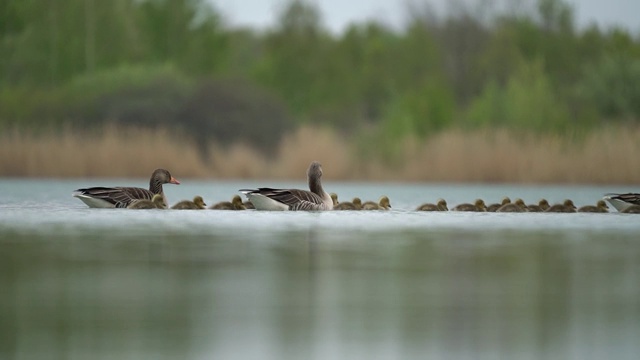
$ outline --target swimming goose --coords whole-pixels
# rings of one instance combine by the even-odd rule
[[[382,196],[379,201],[378,203],[372,201],[368,201],[362,204],[362,210],[389,210],[391,207],[389,198],[386,196]]]
[[[508,203],[503,205],[495,211],[498,212],[527,212],[527,210],[526,206],[524,202],[521,198],[517,198],[513,203]]]
[[[610,193],[612,194],[607,194],[602,198],[607,201],[615,208],[620,212],[624,211],[627,208],[634,205],[640,205],[640,193],[630,193],[620,194]]]
[[[549,208],[550,206],[547,200],[543,198],[544,199],[539,200],[539,204],[531,204],[526,207],[528,212],[543,212]]]
[[[619,211],[622,213],[636,214],[640,214],[640,205],[632,205],[622,210],[624,211]]]
[[[234,195],[231,201],[232,202],[225,201],[219,202],[211,206],[209,209],[218,210],[244,210],[247,208],[246,207],[242,201],[241,197],[238,195]]]
[[[177,203],[170,208],[173,209],[182,209],[180,210],[191,209],[198,210],[205,209],[206,205],[202,197],[200,196],[195,196],[192,201],[188,200],[184,200]]]
[[[438,199],[438,201],[434,204],[430,203],[426,203],[421,205],[416,208],[416,211],[448,211],[447,202],[443,199]]]
[[[180,184],[180,182],[176,179],[165,169],[156,169],[151,176],[148,190],[136,187],[96,187],[77,189],[71,194],[78,198],[92,208],[126,208],[133,200],[151,200],[154,194],[161,194],[165,205],[167,201],[163,191],[162,184]]]
[[[478,212],[482,212],[486,211],[486,206],[483,200],[481,199],[476,199],[476,201],[472,204],[466,203],[460,204],[456,206],[451,210],[453,211],[457,211]]]
[[[129,209],[165,209],[167,208],[164,202],[164,200],[161,194],[154,194],[151,200],[144,199],[140,199],[134,200],[126,207]]]
[[[581,212],[587,212],[604,213],[608,213],[608,209],[609,209],[604,200],[598,200],[595,206],[591,205],[583,206],[581,207],[576,211]]]
[[[253,204],[257,210],[303,210],[307,211],[322,210],[332,210],[333,206],[333,201],[328,193],[325,192],[321,184],[321,178],[323,173],[321,164],[314,160],[310,165],[307,171],[308,184],[310,191],[295,189],[277,189],[269,188],[247,189],[240,189]]]
[[[576,212],[576,208],[572,200],[568,199],[567,199],[562,203],[564,204],[556,204],[544,211],[546,212],[567,213],[574,213]]]
[[[341,202],[337,204],[339,205],[334,206],[333,210],[361,210],[362,208],[362,203],[360,198],[356,197],[351,201],[353,202]]]
[[[505,196],[502,200],[501,203],[497,203],[491,204],[487,206],[487,211],[490,212],[495,212],[501,207],[507,204],[510,204],[511,202],[510,198]]]

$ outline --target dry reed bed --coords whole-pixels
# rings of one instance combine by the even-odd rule
[[[423,142],[404,140],[396,160],[390,166],[378,159],[360,159],[349,141],[328,130],[304,127],[285,137],[275,155],[271,157],[242,144],[222,148],[212,145],[209,160],[205,163],[198,154],[195,146],[187,139],[163,130],[125,130],[109,127],[99,135],[90,135],[67,131],[57,134],[37,135],[16,131],[5,131],[0,136],[0,176],[53,177],[147,177],[154,168],[165,167],[181,178],[211,178],[226,179],[249,178],[303,179],[309,162],[315,158],[324,164],[325,179],[338,180],[429,181],[536,183],[640,183],[640,128],[613,128],[591,133],[577,142],[558,137],[515,134],[503,130],[470,132],[449,131],[438,134]]]

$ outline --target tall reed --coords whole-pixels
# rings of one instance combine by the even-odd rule
[[[284,137],[275,155],[262,153],[245,144],[236,144],[225,149],[211,143],[209,160],[204,161],[189,138],[176,135],[166,130],[148,130],[107,127],[99,134],[89,134],[67,130],[45,134],[37,134],[15,130],[3,131],[0,135],[0,176],[47,177],[147,177],[154,168],[165,167],[181,178],[239,179],[246,178],[304,179],[306,168],[312,159],[323,162],[325,179],[336,180],[456,182],[561,183],[640,183],[640,127],[605,128],[576,140],[562,137],[516,133],[502,130],[468,132],[453,130],[442,132],[422,142],[410,139],[402,142],[399,155],[392,165],[377,157],[366,158],[357,151],[357,144],[327,129],[304,127]]]

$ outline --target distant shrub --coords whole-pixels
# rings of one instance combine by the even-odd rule
[[[543,70],[542,64],[538,61],[521,66],[509,79],[504,87],[500,87],[494,82],[489,82],[477,99],[471,103],[466,116],[467,124],[473,127],[488,127],[495,126],[521,130],[533,130],[537,132],[561,132],[567,129],[570,124],[570,112],[565,102],[560,99],[560,95],[554,88]]]
[[[396,139],[411,136],[422,139],[431,134],[432,132],[443,129],[451,125],[455,106],[452,92],[447,86],[440,82],[434,81],[427,84],[416,90],[404,93],[395,97],[390,103],[386,109],[382,123],[381,129],[386,136]]]
[[[185,130],[195,138],[199,149],[205,157],[208,153],[208,147],[213,142],[224,145],[228,145],[237,142],[246,143],[257,149],[270,152],[275,151],[282,135],[293,128],[293,122],[287,111],[284,103],[277,97],[250,82],[238,79],[212,79],[201,83],[185,103],[179,114],[178,121]]]
[[[616,118],[633,117],[640,121],[640,60],[628,56],[618,55],[605,56],[597,62],[584,67],[582,80],[578,86],[580,96],[597,107],[598,111],[607,118]]]

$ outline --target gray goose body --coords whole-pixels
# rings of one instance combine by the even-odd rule
[[[609,203],[620,212],[622,212],[626,209],[632,206],[636,205],[640,206],[640,193],[635,193],[615,194],[607,194],[602,198]]]
[[[322,165],[318,162],[314,161],[310,165],[307,171],[308,182],[310,191],[297,189],[279,189],[271,188],[243,189],[239,190],[244,193],[257,210],[277,210],[284,211],[288,210],[295,211],[321,211],[333,209],[333,201],[329,194],[324,191],[321,184],[322,170]]]
[[[151,176],[150,181],[149,189],[145,189],[137,187],[95,187],[78,189],[74,191],[72,195],[78,198],[90,207],[95,208],[126,208],[133,202],[137,200],[151,200],[156,193],[162,195],[165,206],[167,203],[163,190],[162,185],[167,183],[176,184],[180,184],[180,182],[172,176],[167,170],[161,169],[156,169]]]

